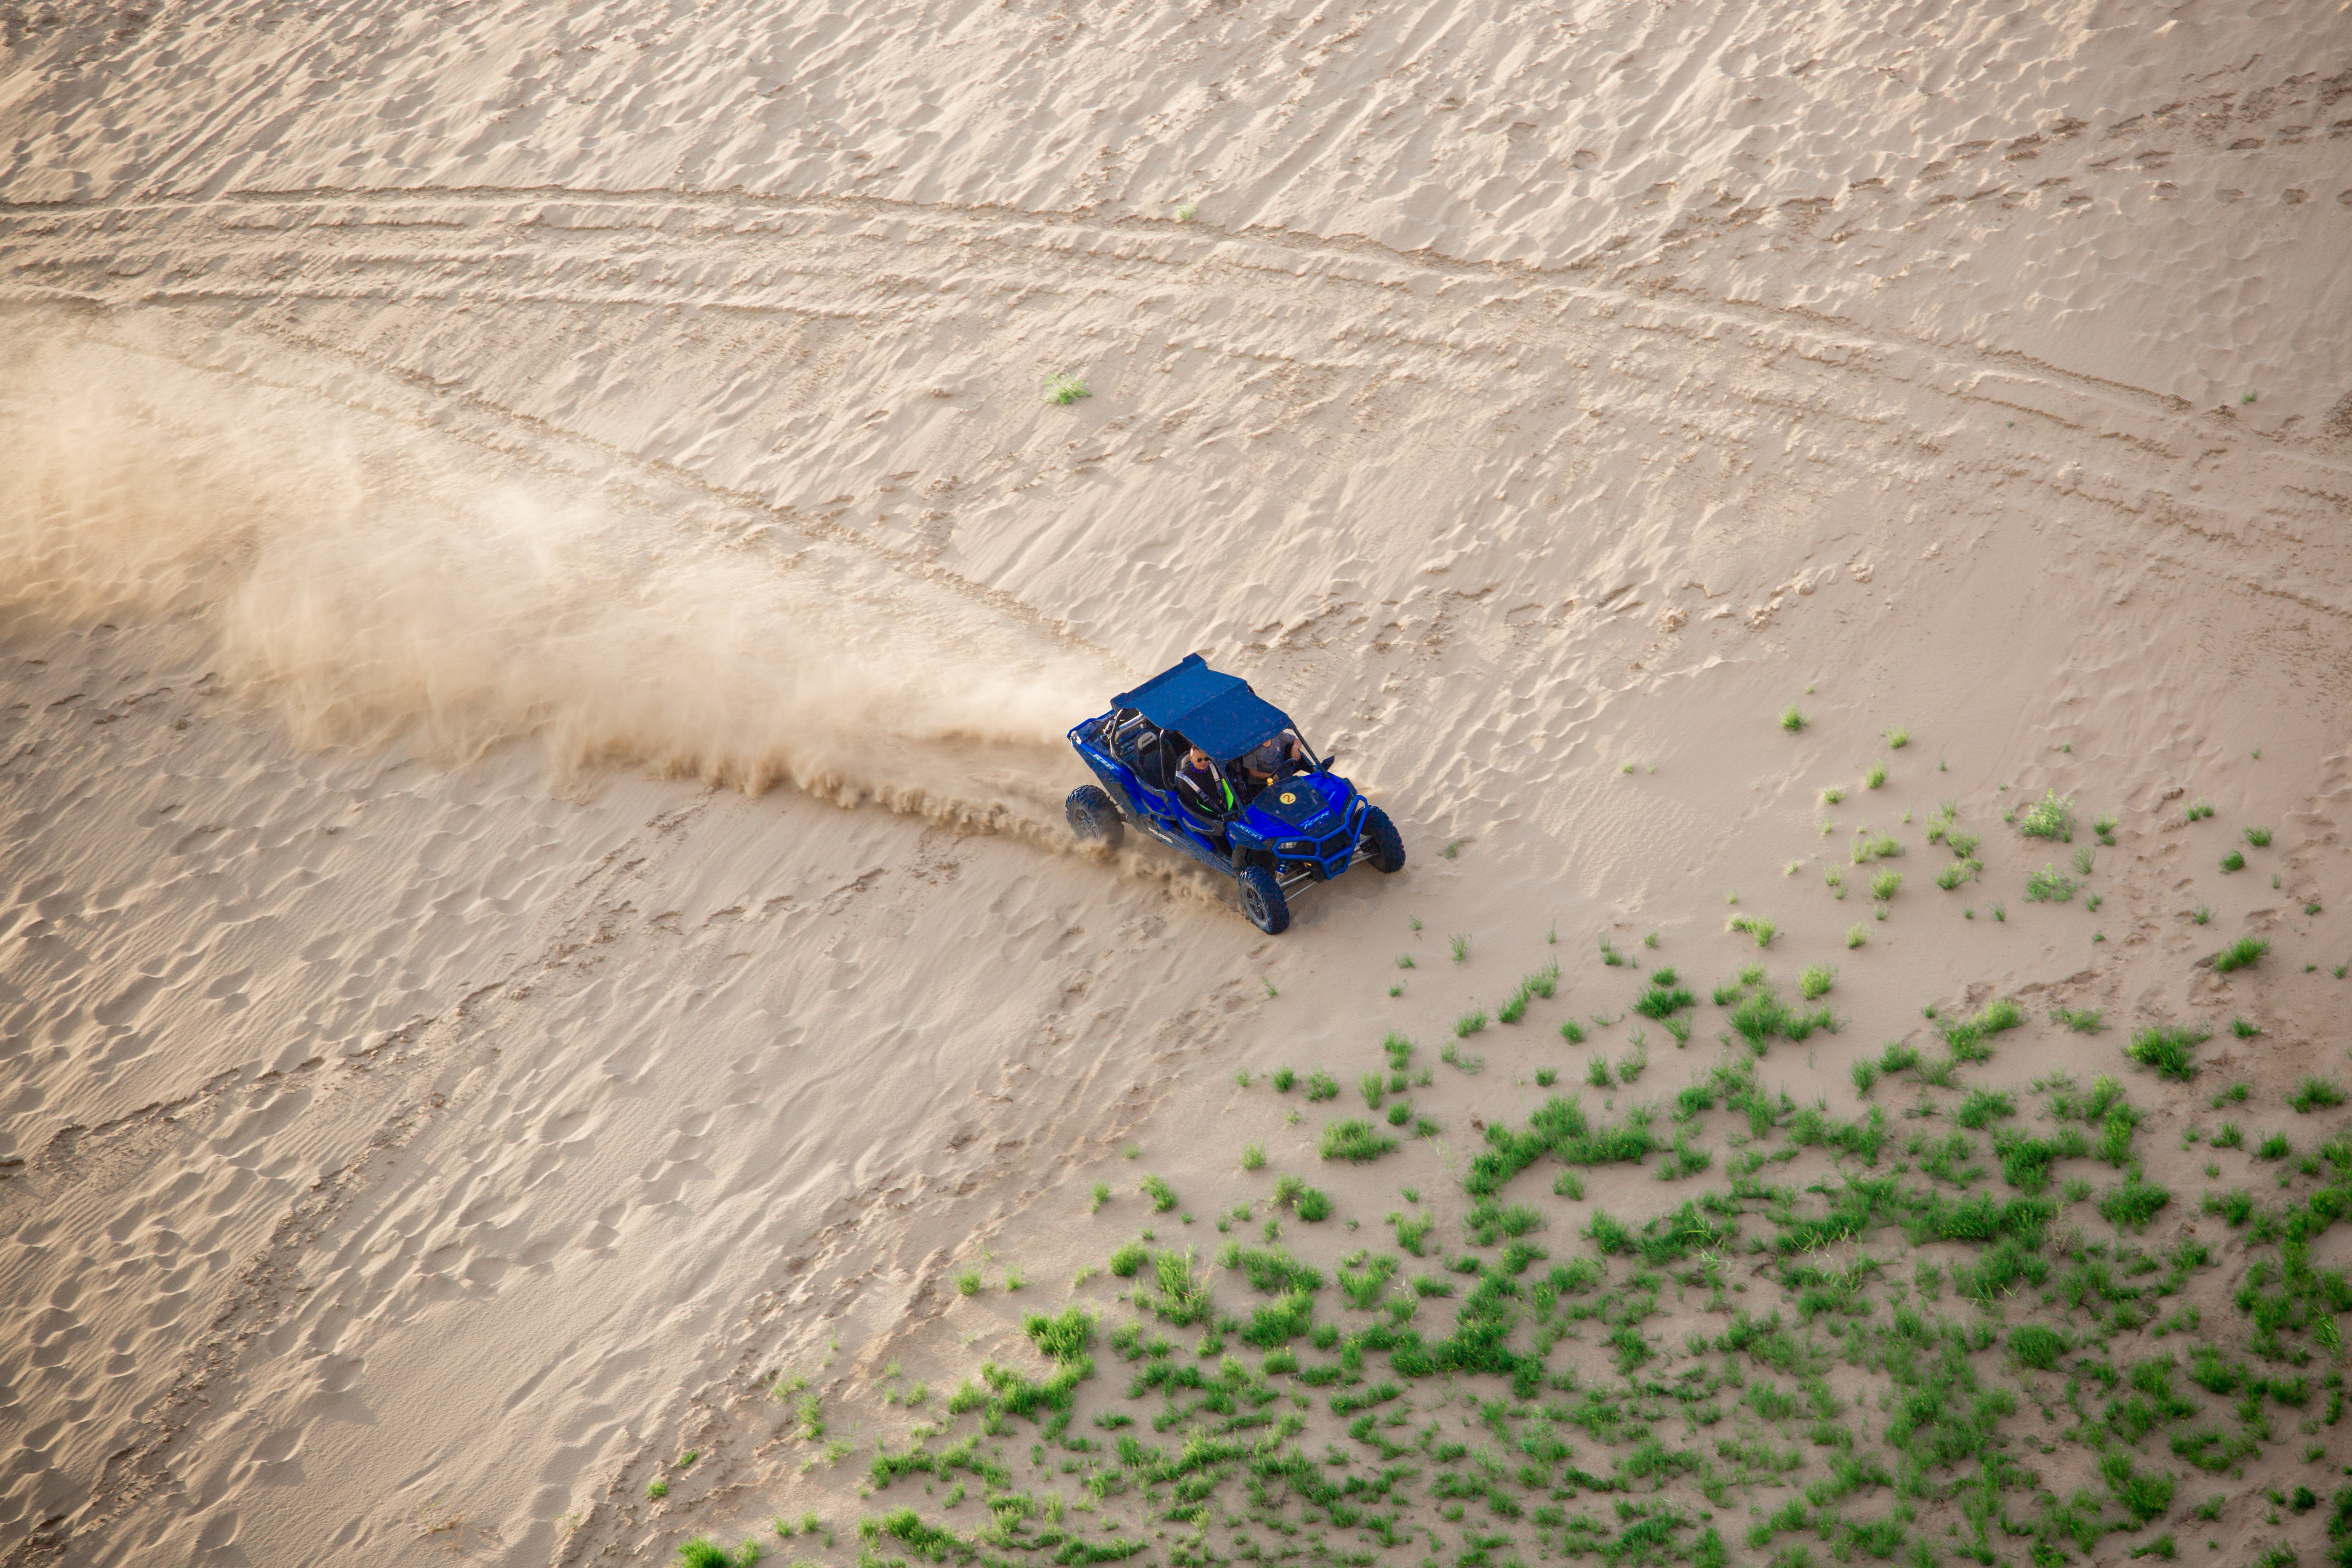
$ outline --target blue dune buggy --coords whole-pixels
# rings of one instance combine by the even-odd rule
[[[1078,837],[1118,847],[1129,820],[1159,840],[1236,879],[1243,910],[1261,931],[1278,935],[1289,923],[1288,898],[1301,887],[1341,876],[1361,858],[1381,873],[1394,873],[1406,864],[1401,836],[1386,814],[1370,804],[1300,742],[1261,789],[1238,763],[1270,743],[1286,754],[1297,731],[1286,716],[1260,698],[1238,677],[1213,671],[1197,653],[1132,690],[1115,697],[1113,710],[1068,731],[1073,745],[1100,783],[1074,790],[1066,802],[1066,819]],[[1230,787],[1231,811],[1210,814],[1195,808],[1177,788],[1179,771],[1190,747],[1205,752]]]

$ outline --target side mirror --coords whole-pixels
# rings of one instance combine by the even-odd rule
[[[1340,752],[1336,748],[1322,754],[1322,762],[1327,768],[1339,757]]]

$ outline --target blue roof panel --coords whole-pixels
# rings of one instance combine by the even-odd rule
[[[1291,726],[1287,717],[1255,694],[1244,679],[1210,669],[1199,654],[1192,654],[1168,670],[1113,700],[1116,706],[1138,710],[1155,725],[1178,731],[1219,762],[1230,762]]]

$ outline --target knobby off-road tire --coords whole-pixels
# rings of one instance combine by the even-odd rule
[[[1093,784],[1076,788],[1066,799],[1066,816],[1073,833],[1081,841],[1101,843],[1115,851],[1123,841],[1125,824],[1115,804],[1105,791]]]
[[[1371,863],[1377,870],[1384,874],[1391,874],[1402,869],[1407,860],[1400,833],[1383,809],[1374,807],[1368,810],[1362,837],[1372,846]]]
[[[1264,867],[1252,866],[1241,869],[1238,879],[1242,910],[1253,924],[1269,935],[1281,934],[1287,928],[1290,919],[1286,899],[1273,871]]]

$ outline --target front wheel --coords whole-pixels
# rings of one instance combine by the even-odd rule
[[[1370,841],[1372,848],[1371,862],[1375,869],[1386,875],[1404,868],[1406,858],[1400,833],[1385,812],[1376,807],[1368,810],[1362,837]]]
[[[1066,799],[1066,817],[1075,836],[1083,842],[1099,842],[1115,851],[1124,839],[1124,821],[1108,795],[1097,785],[1086,785],[1073,791]]]
[[[1269,935],[1281,934],[1289,925],[1289,914],[1285,897],[1273,871],[1259,866],[1249,866],[1241,870],[1238,876],[1242,910],[1254,925]]]

